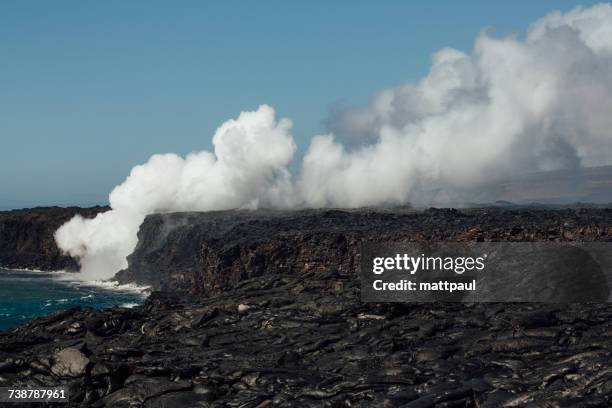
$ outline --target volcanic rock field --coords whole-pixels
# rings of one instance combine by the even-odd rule
[[[359,265],[361,243],[409,240],[482,241],[612,241],[612,209],[483,208],[464,210],[365,209],[352,211],[330,210],[152,214],[141,227],[138,246],[128,260],[130,265],[116,276],[120,281],[150,285],[155,291],[141,307],[102,309],[74,308],[32,321],[0,335],[0,386],[67,386],[72,401],[67,406],[120,407],[598,407],[612,407],[612,306],[608,303],[554,304],[516,303],[363,303],[360,299]]]

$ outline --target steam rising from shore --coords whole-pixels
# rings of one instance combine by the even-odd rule
[[[126,266],[126,256],[132,252],[137,243],[137,230],[148,213],[196,210],[201,211],[239,208],[276,207],[291,207],[296,205],[291,178],[287,166],[297,148],[289,132],[292,123],[287,119],[276,121],[271,107],[262,104],[256,112],[242,112],[237,119],[228,121],[218,128],[213,138],[214,153],[203,151],[192,153],[183,158],[175,154],[158,154],[151,157],[147,163],[134,167],[125,181],[111,192],[109,199],[112,211],[100,214],[94,219],[85,219],[78,215],[62,226],[56,233],[56,241],[61,249],[80,259],[82,273],[85,279],[96,279],[107,278]]]
[[[303,161],[299,174],[292,176],[287,168],[296,150],[289,119],[276,120],[272,107],[263,105],[221,125],[213,136],[214,152],[194,152],[184,158],[173,154],[153,155],[146,164],[134,167],[129,177],[110,194],[111,210],[89,221],[77,216],[56,231],[56,239],[60,248],[81,260],[82,272],[89,279],[107,278],[126,265],[126,257],[136,246],[138,228],[147,214],[158,212],[268,207],[285,208],[336,206],[349,207],[409,202],[425,205],[432,199],[431,191],[443,192],[434,199],[462,200],[461,192],[527,171],[569,169],[610,163],[612,146],[612,8],[609,4],[585,9],[579,8],[565,14],[553,13],[535,22],[523,40],[517,37],[495,38],[484,32],[478,36],[471,55],[450,48],[435,53],[429,74],[421,80],[385,90],[374,96],[369,106],[336,112],[328,121],[331,133],[314,137]]]

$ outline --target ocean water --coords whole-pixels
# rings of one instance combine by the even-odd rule
[[[0,331],[9,329],[29,319],[40,316],[44,316],[61,309],[77,306],[98,308],[102,308],[115,306],[130,307],[140,304],[144,301],[146,294],[141,288],[118,287],[108,284],[83,282],[76,280],[67,273],[53,273],[30,271],[17,271],[0,269]]]

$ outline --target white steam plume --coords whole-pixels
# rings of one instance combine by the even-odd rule
[[[302,196],[310,206],[354,206],[427,199],[425,192],[435,186],[449,194],[521,172],[570,168],[611,163],[612,141],[612,6],[600,5],[587,9],[577,9],[566,14],[554,13],[534,23],[523,42],[514,37],[495,39],[483,32],[478,38],[471,56],[454,49],[444,49],[435,54],[429,75],[420,81],[380,92],[368,107],[338,112],[327,123],[350,144],[351,150],[338,143],[333,134],[315,137],[305,157],[301,177]]]
[[[327,122],[333,133],[314,137],[304,159],[300,173],[294,183],[287,169],[296,148],[289,131],[292,122],[284,118],[276,123],[273,109],[265,105],[253,112],[244,112],[236,119],[224,123],[214,135],[215,153],[197,152],[182,158],[173,154],[155,155],[145,164],[134,168],[126,180],[109,195],[112,210],[87,221],[78,216],[57,230],[56,238],[60,248],[81,260],[82,272],[89,278],[109,277],[126,264],[126,257],[135,247],[138,227],[146,215],[155,212],[267,207],[283,208],[337,206],[346,207],[409,202],[426,205],[432,187],[457,201],[463,191],[526,171],[565,169],[606,164],[612,162],[612,6],[605,4],[585,9],[579,8],[565,14],[553,13],[535,22],[523,40],[517,37],[495,38],[485,32],[478,36],[473,52],[468,54],[452,49],[444,49],[435,54],[429,74],[420,81],[385,90],[376,95],[369,106],[338,112]]]
[[[289,132],[292,123],[287,119],[275,121],[273,108],[262,104],[256,112],[244,112],[235,120],[229,120],[218,128],[213,138],[215,154],[205,151],[192,153],[183,158],[174,154],[160,154],[152,156],[147,163],[134,167],[126,180],[112,191],[109,199],[112,210],[98,215],[92,220],[77,216],[62,226],[56,233],[56,241],[61,249],[80,259],[83,279],[101,279],[110,277],[119,270],[127,266],[126,258],[137,245],[137,230],[147,214],[158,212],[196,210],[200,211],[239,208],[256,208],[261,205],[281,208],[295,205],[290,176],[287,166],[297,148]]]

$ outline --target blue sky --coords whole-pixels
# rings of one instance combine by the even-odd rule
[[[144,162],[151,154],[165,152],[187,153],[193,150],[210,149],[210,138],[219,124],[243,110],[255,109],[261,102],[273,105],[280,116],[290,117],[294,123],[293,134],[302,150],[312,135],[325,131],[323,121],[334,104],[347,106],[365,104],[372,93],[407,80],[417,79],[427,73],[432,53],[445,46],[469,51],[478,32],[487,26],[495,29],[495,35],[522,34],[531,22],[553,10],[566,10],[592,2],[559,1],[467,2],[445,1],[410,2],[390,1],[263,1],[57,1],[3,0],[0,7],[0,208],[56,204],[103,204],[110,189],[124,179],[133,165]]]

